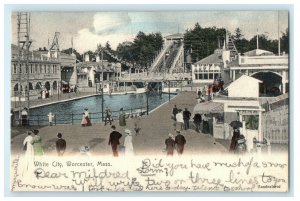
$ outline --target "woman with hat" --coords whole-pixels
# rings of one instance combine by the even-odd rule
[[[32,144],[33,142],[34,154],[36,156],[40,156],[44,154],[44,152],[42,146],[42,140],[40,136],[38,135],[39,131],[40,130],[33,130],[34,135],[33,140]]]
[[[86,122],[86,126],[91,126],[91,123],[89,117],[89,113],[88,108],[83,109],[85,110],[84,115],[85,118],[87,123]]]
[[[124,143],[125,151],[125,155],[132,155],[134,154],[133,149],[132,137],[132,133],[129,129],[125,129],[126,136],[125,137]]]
[[[29,130],[27,133],[27,137],[24,139],[23,144],[23,150],[25,151],[25,155],[26,159],[28,157],[32,157],[34,154],[33,143],[33,138],[31,134],[32,134]]]
[[[168,155],[173,156],[173,154],[175,146],[175,142],[173,134],[169,133],[168,137],[169,136],[165,141],[166,148],[167,154]]]

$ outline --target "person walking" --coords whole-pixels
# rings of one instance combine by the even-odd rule
[[[112,132],[110,133],[108,145],[110,145],[112,147],[113,155],[114,157],[118,157],[118,146],[120,143],[119,141],[122,136],[122,134],[116,131],[116,127],[113,125],[111,126]]]
[[[182,110],[180,109],[179,109],[177,114],[176,115],[176,121],[177,123],[175,124],[178,124],[180,128],[181,131],[183,128],[184,121],[183,116]]]
[[[53,124],[53,118],[56,116],[51,113],[53,112],[49,112],[48,116],[49,126],[52,126]]]
[[[89,113],[88,108],[83,109],[85,110],[84,113],[84,114],[86,121],[86,126],[91,126],[91,123],[89,117]]]
[[[107,119],[109,121],[110,125],[112,125],[112,121],[111,116],[112,115],[111,110],[107,107],[106,106],[105,115],[105,127],[107,123]]]
[[[87,122],[85,113],[82,114],[82,119],[81,123],[82,127],[86,127],[87,126]]]
[[[181,131],[177,131],[177,134],[175,138],[175,143],[177,151],[178,154],[181,155],[183,154],[185,143],[186,145],[186,140],[184,136],[179,132]]]
[[[23,126],[27,126],[28,124],[28,110],[25,106],[21,112],[21,125]]]
[[[167,156],[173,156],[175,145],[175,143],[173,134],[170,133],[169,132],[168,137],[165,141]]]
[[[132,133],[131,130],[127,129],[125,129],[125,131],[126,135],[124,140],[125,154],[127,156],[132,156],[134,154],[133,149],[132,137]]]
[[[234,128],[233,132],[233,136],[232,137],[230,146],[229,150],[230,152],[234,152],[236,148],[238,139],[240,138],[240,132],[238,128]]]
[[[23,149],[25,152],[25,157],[28,158],[32,158],[34,154],[33,142],[33,138],[31,134],[32,134],[29,130],[27,133],[27,137],[24,139],[23,144]]]
[[[134,121],[134,127],[135,135],[137,136],[140,132],[141,129],[140,124],[141,120],[140,116],[136,115],[135,114]]]
[[[206,114],[204,114],[202,118],[203,124],[203,128],[202,132],[205,134],[209,133],[209,124],[208,119]]]
[[[13,109],[11,109],[10,116],[11,123],[11,127],[13,127],[15,123],[15,114]]]
[[[33,140],[34,155],[37,156],[42,156],[44,153],[42,146],[42,140],[40,136],[38,135],[39,131],[40,130],[33,130],[34,135]]]
[[[56,142],[56,150],[58,154],[58,156],[63,156],[64,152],[65,154],[66,146],[66,141],[62,138],[62,134],[60,133],[57,134],[58,140]]]
[[[178,112],[178,109],[175,103],[172,113],[173,113],[174,120],[176,121],[176,116]]]
[[[193,118],[194,119],[194,123],[196,128],[196,132],[198,132],[199,134],[200,130],[200,125],[202,121],[202,118],[200,114],[198,113],[196,113]]]
[[[126,126],[126,115],[124,111],[123,112],[123,108],[121,108],[119,114],[119,125],[123,127],[124,126]]]
[[[25,151],[24,158],[24,164],[22,174],[23,178],[28,171],[29,173],[29,168],[30,170],[34,160],[34,158],[33,138],[31,134],[32,134],[30,130],[29,132],[28,130],[27,135],[23,142],[23,150]]]
[[[189,112],[187,108],[185,108],[185,111],[183,113],[184,126],[184,130],[190,129],[189,128],[189,122],[191,115],[190,110]]]

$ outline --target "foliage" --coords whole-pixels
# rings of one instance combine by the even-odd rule
[[[224,41],[226,30],[223,28],[219,28],[213,27],[203,28],[197,23],[196,23],[194,28],[190,30],[187,30],[185,34],[184,35],[184,40],[185,44],[184,46],[185,52],[191,54],[192,60],[194,62],[206,57],[214,52],[215,49],[217,49],[221,41]]]
[[[83,60],[82,55],[76,51],[76,49],[69,48],[64,50],[63,50],[60,52],[68,54],[72,54],[72,52],[75,54],[76,58],[76,62],[82,62]]]

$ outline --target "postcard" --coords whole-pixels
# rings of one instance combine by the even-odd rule
[[[10,106],[11,147],[10,154],[10,191],[15,192],[92,192],[258,192],[289,192],[289,68],[289,10],[237,10],[153,11],[75,12],[55,11],[36,11],[29,12],[15,11],[11,12]]]

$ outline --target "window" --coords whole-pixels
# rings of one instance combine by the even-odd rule
[[[38,73],[38,67],[36,63],[35,66],[35,73]]]
[[[51,73],[51,69],[49,64],[48,67],[48,73]]]
[[[208,74],[204,74],[204,79],[208,79]]]
[[[41,74],[43,69],[41,63],[40,66],[39,74],[40,72]]]
[[[25,65],[25,74],[29,73],[28,72],[28,65]]]
[[[33,71],[33,64],[31,64],[30,67],[30,72],[32,75]]]
[[[203,75],[201,74],[199,74],[199,79],[202,80],[203,79]]]
[[[52,67],[52,70],[53,68],[52,73],[55,73],[55,68],[56,68],[54,64]]]
[[[213,73],[209,73],[209,79],[213,79]]]
[[[14,65],[13,69],[13,73],[16,74],[17,72],[17,66],[14,62],[13,67]]]
[[[44,65],[44,73],[47,73],[47,67],[48,66]]]
[[[20,64],[19,67],[19,73],[22,73],[22,64]]]

